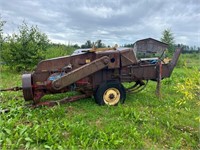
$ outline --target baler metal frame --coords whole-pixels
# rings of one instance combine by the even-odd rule
[[[157,81],[157,95],[160,96],[160,88],[161,80],[170,76],[179,58],[182,48],[177,48],[170,63],[166,63],[159,58],[137,59],[135,52],[140,50],[142,51],[146,50],[154,52],[156,49],[163,50],[167,48],[167,44],[150,38],[138,41],[134,44],[134,48],[110,48],[82,50],[83,54],[55,58],[42,61],[38,64],[34,72],[30,74],[22,74],[22,88],[19,87],[12,90],[23,90],[23,94],[26,101],[33,100],[34,107],[46,105],[51,106],[61,103],[71,102],[79,99],[93,96],[99,105],[116,105],[120,102],[123,103],[126,98],[126,93],[132,92],[134,93],[143,90],[146,86],[149,80]],[[56,101],[40,102],[40,100],[44,95],[49,94],[64,93],[72,90],[84,93],[81,95]],[[125,82],[134,82],[133,86],[126,88],[121,84]]]

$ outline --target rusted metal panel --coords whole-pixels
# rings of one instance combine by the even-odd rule
[[[102,57],[93,61],[92,62],[82,66],[70,72],[65,75],[64,75],[58,79],[57,79],[52,82],[52,86],[55,90],[59,90],[77,81],[102,69],[109,65],[109,57],[105,56]]]
[[[111,51],[96,52],[96,58],[101,58],[99,57],[105,56],[109,57],[110,63],[108,64],[108,68],[111,69],[116,68],[120,68],[120,52],[116,50],[109,50]]]
[[[122,67],[135,64],[137,63],[137,59],[133,50],[134,49],[129,49],[121,51],[120,50],[121,58],[121,65]]]
[[[156,77],[156,69],[155,65],[143,65],[145,66],[136,67],[132,67],[131,70],[132,76],[137,77],[135,78],[143,80],[152,79]]]
[[[121,78],[122,82],[131,82],[139,80],[137,79],[146,80],[156,80],[157,78],[157,65],[151,64],[147,65],[139,65],[135,66],[123,67],[121,70]],[[170,76],[169,71],[169,65],[167,64],[163,64],[162,67],[162,78],[165,78]]]
[[[51,75],[54,73],[68,72],[73,71],[73,70],[78,68],[86,64],[90,61],[90,62],[94,60],[95,58],[95,54],[93,53],[89,53],[87,54],[78,55],[74,56],[60,57],[52,59],[47,59],[49,60],[42,61],[38,64],[36,69],[32,76],[33,78],[33,83],[35,84],[38,82],[42,82],[46,81],[49,77]]]
[[[96,58],[94,58],[95,54],[93,53],[86,53],[88,54],[75,55],[73,56],[59,57],[51,59],[49,59],[42,61],[38,64],[36,70],[35,68],[35,72],[43,72],[47,71],[52,72],[62,71],[65,67],[71,64],[72,66],[72,70],[77,68],[85,64],[86,64],[86,60],[89,59],[92,61]]]

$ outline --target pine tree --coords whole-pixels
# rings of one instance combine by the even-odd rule
[[[162,34],[161,41],[168,44],[170,46],[168,47],[169,53],[173,53],[174,51],[174,43],[175,45],[173,34],[170,29],[165,29]]]

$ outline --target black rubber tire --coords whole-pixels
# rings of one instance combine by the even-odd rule
[[[95,100],[97,104],[101,105],[105,105],[106,103],[104,101],[103,96],[107,89],[112,88],[114,88],[118,90],[120,94],[120,98],[119,102],[114,105],[117,105],[120,101],[120,103],[124,103],[124,102],[126,98],[126,91],[124,87],[120,82],[116,81],[108,81],[110,82],[103,83],[100,85],[94,95]]]

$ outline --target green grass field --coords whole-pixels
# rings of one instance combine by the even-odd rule
[[[158,99],[155,95],[156,83],[151,80],[144,91],[136,94],[127,94],[127,99],[123,105],[113,106],[98,106],[92,98],[85,99],[75,102],[50,108],[46,107],[32,109],[26,106],[21,91],[15,92],[6,92],[0,93],[0,109],[10,109],[9,113],[0,113],[0,149],[200,149],[199,138],[199,125],[200,121],[199,112],[199,101],[198,97],[199,91],[199,59],[198,55],[182,55],[178,64],[170,78],[162,80],[162,99]],[[15,86],[21,86],[21,74],[10,71],[4,66],[1,66],[1,71],[0,88],[7,88]],[[53,95],[44,96],[43,100],[56,100],[76,93]]]

